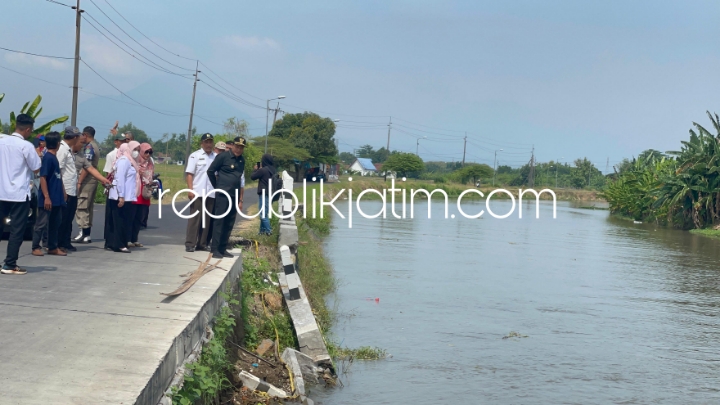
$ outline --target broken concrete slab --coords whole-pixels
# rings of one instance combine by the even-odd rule
[[[245,387],[252,390],[268,393],[267,394],[272,397],[282,398],[286,398],[289,396],[285,391],[274,386],[262,380],[258,377],[254,375],[243,370],[239,373],[239,377]]]
[[[293,368],[294,375],[299,375],[303,378],[305,382],[316,384],[319,382],[318,377],[319,369],[315,364],[311,357],[303,353],[291,348],[286,348],[281,356],[284,361],[289,364],[293,363],[297,363],[297,372]]]
[[[300,299],[292,300],[290,296],[290,289],[288,284],[288,280],[284,272],[277,273],[279,282],[292,319],[299,345],[300,351],[311,357],[316,364],[331,364],[331,359],[328,352],[322,335],[320,331],[301,282],[298,277],[298,288],[300,295]]]

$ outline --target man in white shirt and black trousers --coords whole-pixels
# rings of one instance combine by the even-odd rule
[[[0,273],[21,275],[26,274],[26,270],[17,265],[20,247],[22,243],[30,207],[32,174],[39,171],[41,164],[40,158],[33,145],[26,140],[33,134],[34,119],[30,116],[25,114],[19,114],[16,119],[16,128],[12,135],[0,138],[0,218],[6,218],[10,220],[11,233],[8,241],[6,257]]]
[[[208,215],[213,213],[216,195],[209,193],[214,189],[207,174],[207,170],[213,162],[217,155],[213,150],[213,134],[206,133],[201,136],[200,143],[202,148],[194,152],[188,157],[188,163],[185,171],[187,187],[193,190],[189,195],[189,199],[197,198],[192,204],[188,216],[198,212],[198,214],[188,220],[185,245],[187,252],[192,252],[196,250],[209,250],[209,246],[207,246],[209,230],[213,219]],[[202,207],[203,201],[203,195],[208,196],[205,200],[205,212],[203,213]],[[205,216],[203,227],[203,215]]]

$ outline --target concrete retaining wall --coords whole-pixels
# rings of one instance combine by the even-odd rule
[[[182,366],[200,346],[206,334],[206,329],[225,302],[221,295],[230,286],[235,284],[242,271],[242,258],[240,249],[229,250],[237,257],[227,273],[223,282],[194,318],[174,341],[170,349],[158,366],[152,377],[138,397],[135,403],[137,405],[155,405],[159,403],[175,378],[178,371]],[[223,271],[217,269],[214,271]]]

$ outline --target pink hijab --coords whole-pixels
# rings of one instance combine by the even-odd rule
[[[113,170],[116,170],[118,161],[123,157],[126,157],[135,169],[136,171],[136,194],[139,195],[141,189],[140,172],[139,168],[138,163],[132,156],[132,151],[140,146],[139,142],[135,141],[130,141],[132,142],[122,144],[118,150]]]
[[[122,144],[118,150],[116,157],[115,163],[113,169],[116,169],[117,163],[121,157],[126,157],[137,171],[139,172],[138,162],[132,156],[132,151],[141,145],[136,141],[130,141],[132,142]]]
[[[147,151],[152,149],[152,146],[148,143],[142,143],[140,146],[140,154],[138,159],[140,171],[140,175],[142,180],[145,185],[152,183],[153,179],[154,169],[154,165],[151,158],[147,159],[144,158],[144,153]]]

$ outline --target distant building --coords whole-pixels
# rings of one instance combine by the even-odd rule
[[[382,171],[383,165],[382,163],[381,163],[375,163],[374,166],[378,175],[381,176],[385,176],[385,173],[383,169]],[[387,178],[393,179],[395,178],[395,174],[394,172],[390,172],[387,174]]]
[[[371,175],[377,175],[378,172],[376,168],[371,159],[367,158],[357,158],[350,167],[351,171],[359,172],[362,176]]]

